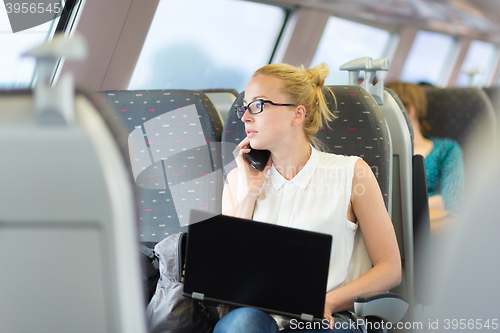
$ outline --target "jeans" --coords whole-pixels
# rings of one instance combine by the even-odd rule
[[[260,310],[252,308],[239,308],[230,312],[219,321],[215,327],[213,333],[278,333],[279,331],[277,324],[271,316]],[[360,333],[361,329],[357,327],[349,312],[334,313],[335,327],[332,329],[324,328],[328,325],[326,319],[322,322],[304,322],[292,320],[290,327],[281,332],[291,333],[295,332],[308,333]]]

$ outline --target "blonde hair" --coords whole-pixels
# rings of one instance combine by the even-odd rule
[[[297,67],[286,64],[273,64],[267,65],[257,70],[253,76],[262,75],[275,77],[281,80],[280,92],[286,95],[290,104],[301,105],[305,107],[307,116],[305,119],[303,128],[307,139],[315,148],[321,148],[322,144],[315,136],[319,129],[326,125],[329,126],[328,122],[332,121],[335,117],[328,107],[322,89],[324,85],[325,78],[329,75],[329,67],[324,62],[312,68],[306,70],[303,66]],[[332,91],[327,88],[328,92],[332,95],[336,105],[335,97]]]
[[[420,131],[424,136],[430,129],[430,125],[425,119],[427,112],[427,105],[428,103],[426,94],[422,87],[416,84],[407,83],[399,82],[390,82],[386,84],[386,87],[394,91],[398,96],[405,107],[413,106],[420,126]]]

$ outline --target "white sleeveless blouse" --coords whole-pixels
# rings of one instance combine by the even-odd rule
[[[277,171],[273,165],[267,174],[256,204],[253,217],[254,220],[283,226],[329,234],[333,236],[327,291],[328,292],[341,286],[346,279],[352,255],[357,224],[348,220],[347,211],[350,201],[355,164],[359,157],[353,156],[348,157],[344,156],[320,152],[312,147],[312,153],[304,168],[292,179],[288,181]],[[238,195],[238,201],[242,201],[244,193],[243,186],[239,186]],[[240,173],[239,178],[239,184],[245,184]]]

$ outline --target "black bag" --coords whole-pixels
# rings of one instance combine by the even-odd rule
[[[156,288],[156,290],[147,307],[146,312],[150,333],[189,333],[193,332],[200,333],[211,333],[218,317],[217,312],[195,300],[189,298],[185,298],[182,294],[183,290],[183,277],[186,240],[186,233],[180,233],[171,235],[155,245],[154,253],[159,260],[159,266],[160,276]]]

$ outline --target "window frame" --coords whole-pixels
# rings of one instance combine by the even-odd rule
[[[388,58],[394,56],[390,52],[394,53],[397,46],[397,38],[398,34],[392,29],[389,26],[373,24],[373,22],[368,22],[345,17],[337,15],[330,15],[328,21],[332,18],[340,19],[341,20],[375,29],[378,30],[387,32],[388,36],[384,46],[382,47],[381,56],[378,58]],[[311,60],[311,66],[315,64],[314,59],[318,50],[322,40],[327,30],[328,23],[327,21],[323,32],[318,43],[318,45]],[[377,73],[377,77],[383,80],[388,73],[381,71]],[[363,74],[363,72],[360,72],[360,79]],[[338,70],[338,68],[333,68],[334,71]],[[347,62],[354,59],[352,59],[345,61]],[[343,84],[347,85],[348,81]],[[331,84],[326,82],[325,82],[325,84]],[[337,82],[332,84],[338,84]],[[330,65],[327,61],[326,63]],[[331,69],[332,72],[332,66]]]
[[[484,43],[492,46],[493,50],[490,59],[487,60],[488,64],[486,69],[482,66],[474,66],[477,67],[481,67],[483,71],[482,71],[479,84],[474,85],[471,87],[484,87],[489,85],[495,79],[491,80],[498,74],[494,72],[496,63],[500,54],[500,45],[495,44],[488,41],[477,39],[472,39],[465,53],[463,60],[460,64],[457,77],[454,83],[457,87],[460,87],[459,82],[461,75],[464,75],[463,71],[469,70],[473,68],[463,68],[464,65],[474,42]],[[468,83],[462,87],[469,87]]]
[[[444,82],[446,75],[455,65],[453,61],[454,55],[456,51],[459,46],[459,42],[456,36],[455,36],[438,31],[435,31],[427,29],[419,29],[416,33],[415,38],[412,43],[407,55],[401,68],[401,71],[399,79],[406,82],[411,82],[407,79],[403,79],[404,70],[411,53],[414,46],[419,33],[423,32],[428,33],[439,35],[451,38],[451,44],[446,55],[444,60],[440,67],[439,72],[434,82],[427,81],[432,84],[436,86],[442,87],[446,84]]]
[[[60,15],[52,20],[45,23],[51,22],[49,30],[47,30],[45,38],[42,43],[45,43],[52,40],[56,33],[63,33],[69,35],[74,26],[76,16],[79,11],[82,4],[83,0],[67,0],[64,4]],[[8,86],[4,89],[12,90],[25,89],[34,89],[36,84],[38,75],[37,74],[36,63],[30,78],[27,82],[25,87]],[[60,58],[55,68],[51,80],[51,84],[55,80],[62,63]],[[36,28],[37,26],[30,28],[31,29]],[[39,32],[43,34],[43,31]]]
[[[276,39],[269,39],[269,55],[264,56],[259,67],[274,63],[285,38],[287,30],[289,27],[291,22],[291,18],[297,8],[286,4],[279,4],[256,1],[239,0],[234,2],[248,3],[258,5],[264,5],[273,7],[281,11],[279,20],[280,25],[276,25],[276,29],[272,33],[276,32]],[[133,81],[136,70],[143,53],[145,44],[147,44],[148,36],[146,36],[136,61],[133,66],[130,76],[123,89],[132,90],[137,90],[150,89],[154,90],[159,89],[183,89],[200,90],[213,89],[210,84],[206,85],[201,85],[197,87],[189,87],[180,85],[172,87],[160,87],[153,85],[155,84],[150,85],[145,82],[139,84]],[[155,20],[154,16],[150,25],[149,24],[147,35],[149,35]],[[241,87],[232,86],[229,88],[244,90],[244,85]],[[226,88],[223,83],[219,88]],[[153,15],[156,16],[157,12]]]

